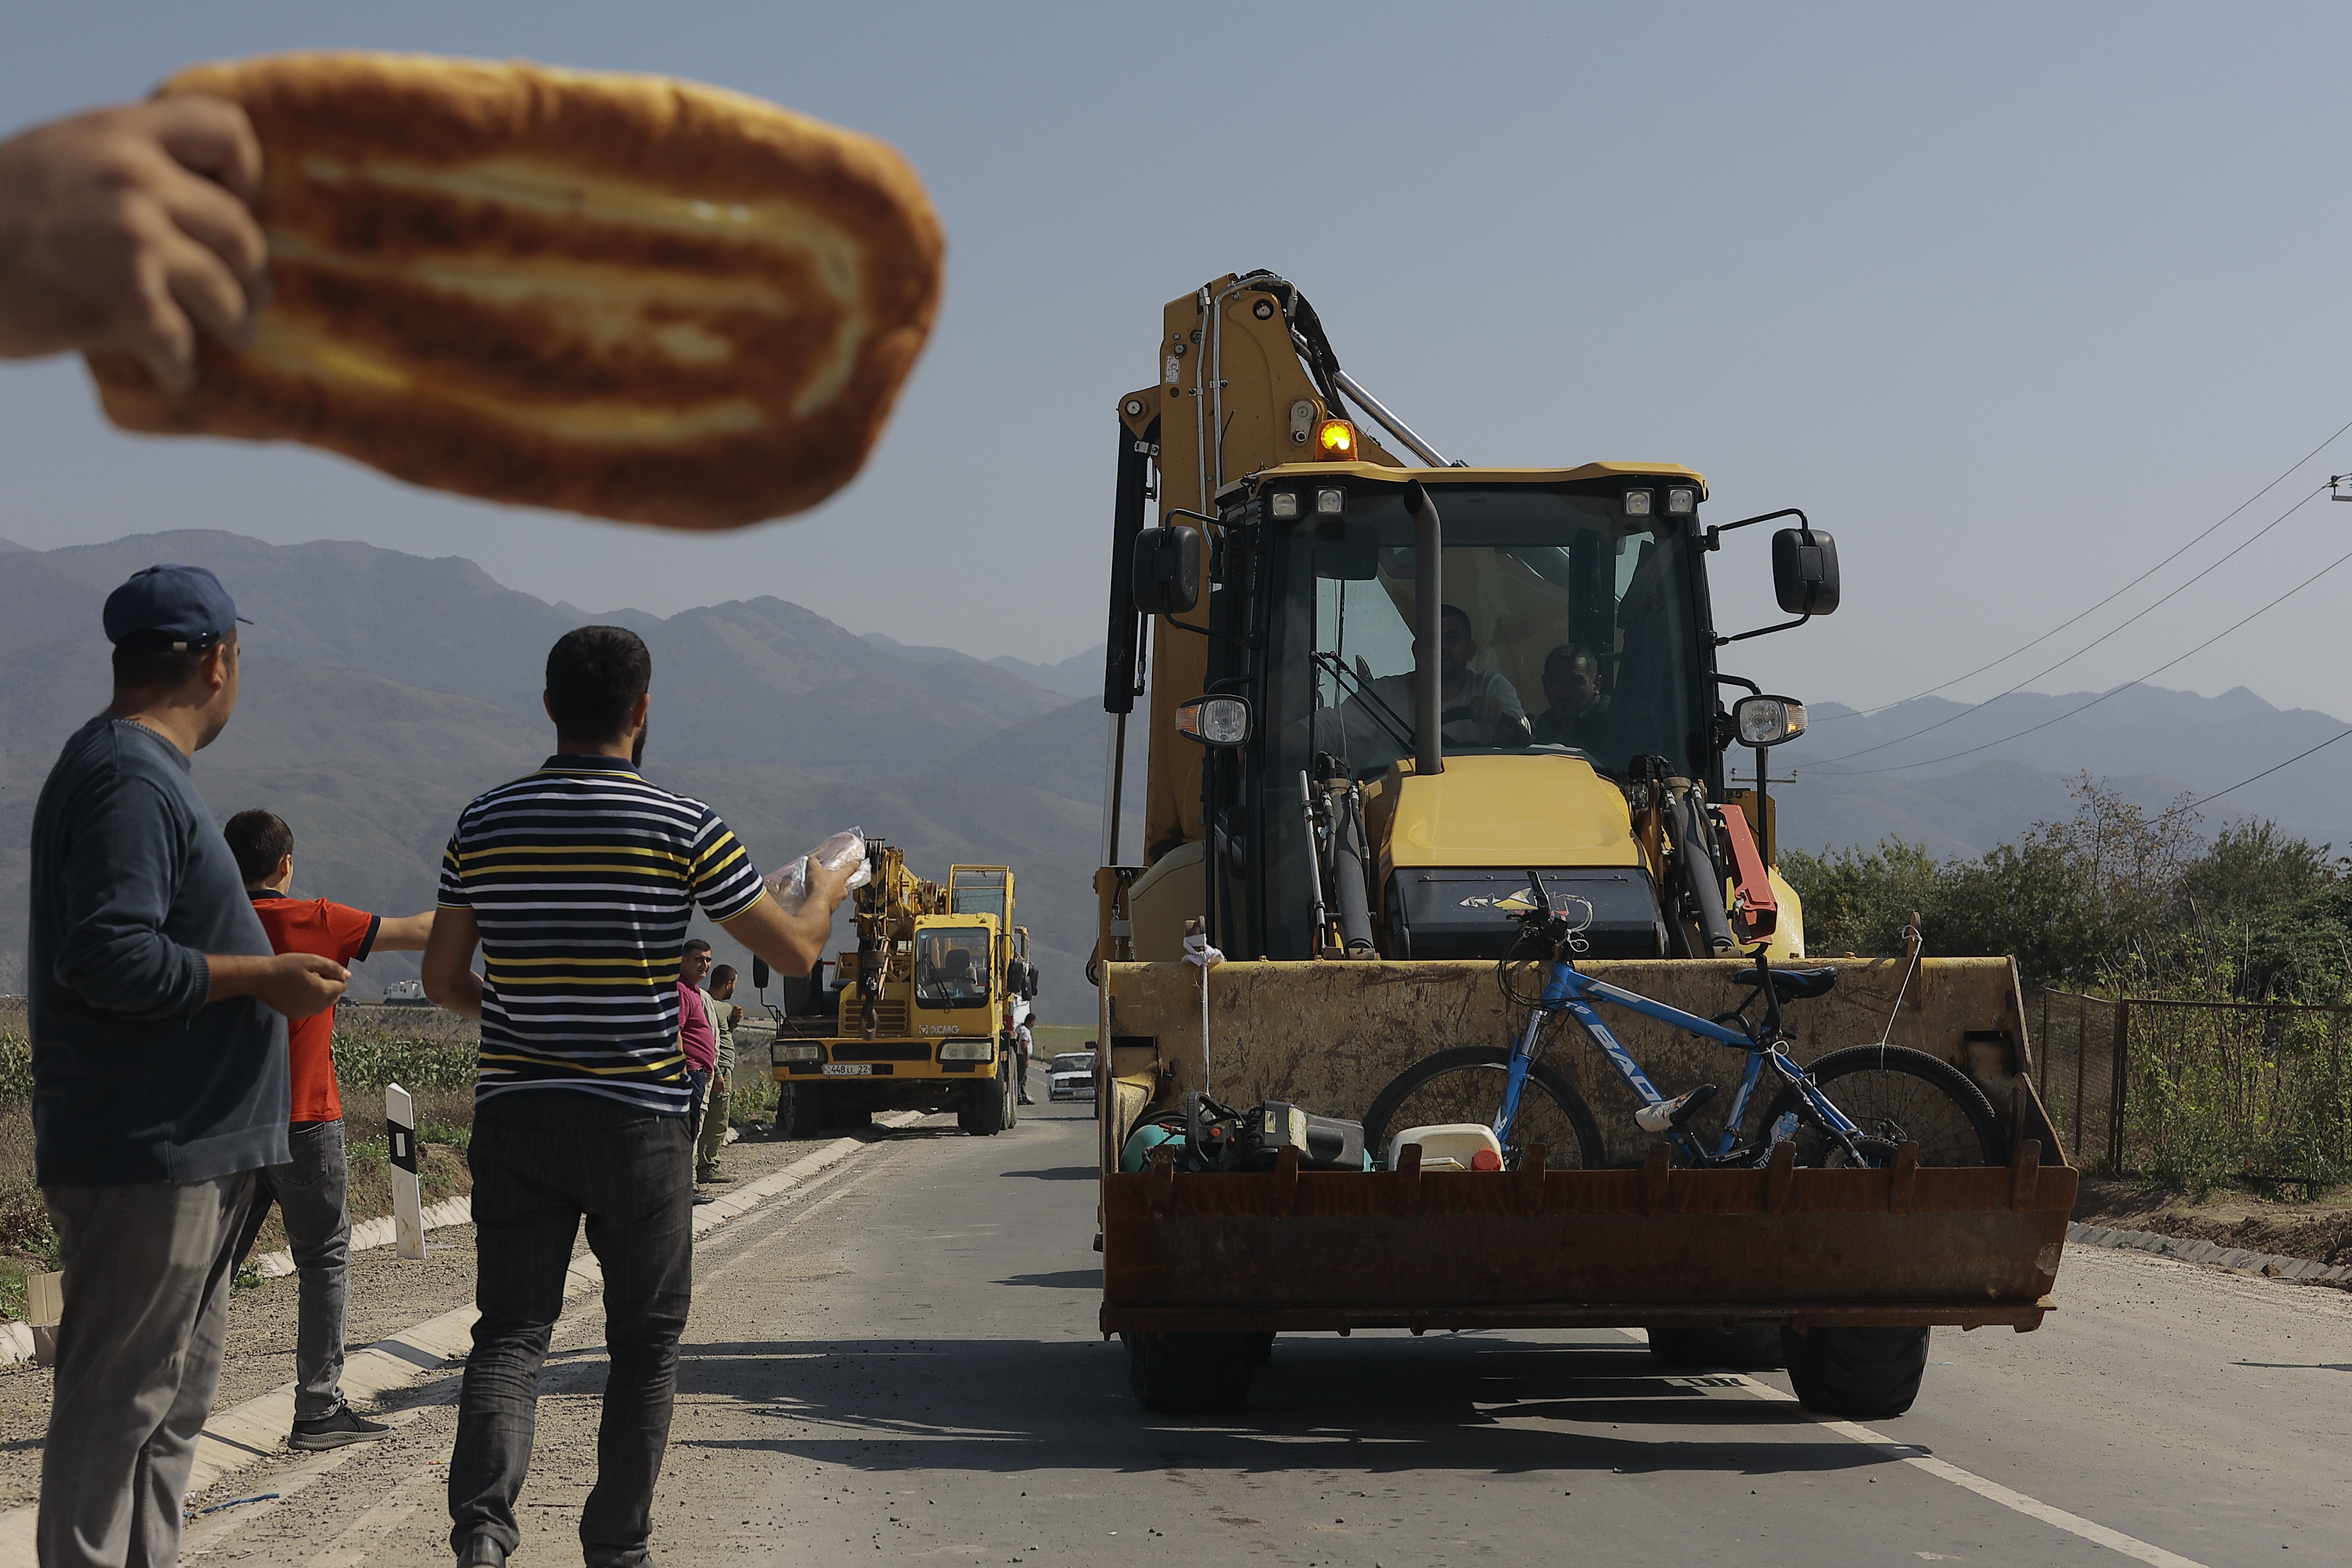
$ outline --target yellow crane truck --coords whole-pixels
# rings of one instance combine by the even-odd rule
[[[869,880],[852,894],[856,948],[837,955],[834,985],[807,988],[808,1012],[782,1011],[771,1048],[772,1076],[780,1084],[777,1131],[787,1138],[863,1125],[879,1110],[954,1110],[964,1132],[987,1137],[1014,1126],[1018,1105],[1012,1030],[1037,987],[1025,929],[1015,925],[1015,878],[1009,866],[953,865],[944,884],[915,877],[895,845],[868,841]],[[765,987],[765,965],[755,963],[754,984]]]
[[[1505,1168],[1318,1170],[1286,1131],[1269,1169],[1204,1169],[1177,1135],[1202,1103],[1357,1120],[1409,1066],[1445,1048],[1508,1046],[1525,1017],[1496,981],[1528,877],[1591,911],[1579,967],[1602,982],[1707,1018],[1737,1006],[1754,954],[1805,959],[1801,902],[1775,868],[1765,750],[1727,768],[1734,742],[1754,742],[1718,692],[1748,690],[1778,737],[1801,729],[1803,710],[1721,667],[1726,650],[1837,607],[1836,543],[1796,510],[1709,524],[1706,479],[1671,462],[1488,468],[1451,462],[1347,374],[1307,299],[1279,276],[1226,275],[1164,308],[1156,383],[1120,398],[1105,705],[1116,718],[1097,951],[1103,1332],[1124,1337],[1134,1391],[1151,1408],[1230,1408],[1280,1332],[1602,1326],[1646,1329],[1653,1354],[1682,1363],[1788,1364],[1807,1403],[1844,1414],[1896,1414],[1916,1396],[1930,1325],[2038,1327],[2053,1288],[2076,1181],[2032,1088],[2018,978],[2008,959],[1822,960],[1787,1011],[1788,1055],[1808,1065],[1832,1048],[1888,1040],[1931,1054],[1970,1078],[1998,1115],[2001,1163],[1937,1168],[1889,1114],[1883,1158],[1836,1168],[1780,1146],[1752,1169],[1691,1168],[1634,1120],[1640,1102],[1598,1052],[1559,1029],[1542,1056],[1589,1107],[1600,1159],[1568,1139]],[[1780,622],[1718,631],[1708,594],[1709,556],[1742,548],[1766,522]],[[1664,1093],[1724,1078],[1723,1047],[1635,1016],[1617,1032]],[[1141,839],[1121,853],[1130,722],[1144,724]]]

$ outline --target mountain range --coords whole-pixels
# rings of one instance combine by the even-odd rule
[[[226,731],[197,758],[196,781],[219,815],[259,805],[283,815],[297,832],[297,891],[395,913],[430,907],[440,851],[458,810],[476,792],[536,766],[552,744],[539,699],[546,650],[566,629],[593,621],[626,625],[646,639],[656,665],[646,770],[656,781],[712,803],[767,868],[850,825],[902,846],[918,874],[942,876],[950,861],[1013,863],[1045,986],[1046,1017],[1091,1014],[1080,968],[1091,944],[1107,720],[1098,708],[978,659],[904,658],[772,596],[738,600],[665,617],[625,610],[595,615],[504,588],[472,563],[334,542],[282,547],[225,533],[183,531],[47,552],[0,553],[0,991],[23,990],[26,847],[34,802],[59,743],[108,698],[107,648],[98,630],[103,596],[131,572],[160,560],[204,563],[219,574],[248,617],[240,707]],[[366,964],[353,989],[362,997],[415,973],[413,960],[389,953]]]
[[[1925,697],[1865,715],[1830,702],[1813,707],[1807,734],[1770,752],[1772,774],[1795,778],[1776,790],[1782,842],[1805,847],[1873,843],[1887,836],[1922,843],[1937,855],[1980,852],[2033,823],[2073,815],[2067,782],[2086,771],[2145,808],[2229,791],[2198,807],[2208,833],[2235,817],[2263,816],[2311,841],[2352,849],[2352,739],[2246,784],[2250,778],[2352,729],[2346,721],[2308,709],[2279,710],[2242,686],[2213,698],[2137,684],[2100,692],[2011,694],[1978,706]],[[1741,752],[1730,761],[1735,776],[1752,775],[1753,753]]]
[[[225,532],[175,531],[39,552],[0,542],[0,991],[23,990],[27,833],[37,791],[63,738],[108,700],[107,649],[98,629],[103,596],[133,570],[173,559],[212,566],[249,616],[241,702],[231,727],[196,760],[197,783],[220,816],[260,805],[284,815],[298,835],[296,890],[393,913],[430,907],[441,847],[459,809],[476,792],[536,766],[552,742],[539,700],[546,648],[566,629],[593,621],[625,625],[646,637],[656,661],[647,775],[713,804],[767,868],[849,825],[903,846],[919,874],[940,876],[952,861],[1013,864],[1044,982],[1040,1010],[1049,1021],[1090,1020],[1094,997],[1081,973],[1092,939],[1109,721],[1100,710],[1101,648],[1050,665],[979,658],[937,643],[843,629],[818,612],[770,595],[731,600],[664,617],[628,609],[592,614],[504,587],[471,563],[337,542],[280,547]],[[2137,686],[2105,694],[2017,695],[1976,709],[1930,697],[1868,715],[1821,702],[1809,734],[1770,753],[1781,845],[1812,849],[1906,837],[1939,855],[1973,854],[2073,809],[2068,780],[2086,770],[2146,806],[2222,788],[2345,730],[2344,722],[2308,710],[2280,710],[2242,689],[2215,698]],[[2208,828],[2238,815],[2264,815],[2311,839],[2352,847],[2352,741],[2210,804]],[[415,973],[411,958],[387,953],[363,966],[353,993],[364,997]],[[746,963],[721,934],[706,931],[730,962]],[[1733,754],[1735,779],[1752,770],[1752,752]]]

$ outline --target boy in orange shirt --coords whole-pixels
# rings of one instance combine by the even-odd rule
[[[317,1450],[381,1437],[390,1428],[352,1413],[339,1388],[344,1357],[351,1226],[347,1205],[348,1167],[341,1102],[331,1053],[333,1011],[289,1022],[290,1115],[289,1164],[264,1168],[235,1254],[241,1268],[274,1200],[281,1212],[299,1277],[298,1377],[290,1448]],[[222,831],[275,952],[317,953],[348,965],[380,951],[422,951],[430,936],[434,912],[388,919],[322,900],[291,899],[293,837],[288,826],[271,812],[249,809],[232,817]]]

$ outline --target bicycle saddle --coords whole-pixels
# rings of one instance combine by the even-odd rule
[[[1769,971],[1775,992],[1783,1001],[1818,997],[1829,992],[1835,984],[1837,973],[1832,967],[1803,970],[1773,969]],[[1758,971],[1750,969],[1737,973],[1733,977],[1736,983],[1752,987],[1760,984]]]

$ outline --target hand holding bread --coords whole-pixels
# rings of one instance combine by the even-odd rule
[[[410,481],[478,497],[677,528],[728,528],[797,511],[824,500],[861,468],[927,335],[940,288],[943,235],[914,172],[887,145],[730,91],[662,79],[406,56],[313,53],[195,67],[164,83],[163,103],[192,92],[228,100],[248,115],[263,157],[253,208],[267,237],[274,297],[252,319],[243,345],[201,340],[194,387],[178,389],[126,352],[89,355],[109,416],[130,430],[299,440],[341,452]]]
[[[261,152],[242,110],[219,99],[186,96],[152,103],[95,110],[36,128],[0,143],[0,357],[17,358],[67,352],[111,351],[134,359],[158,386],[182,390],[192,381],[198,330],[231,342],[242,332],[265,273],[263,234],[245,205],[260,180]]]

